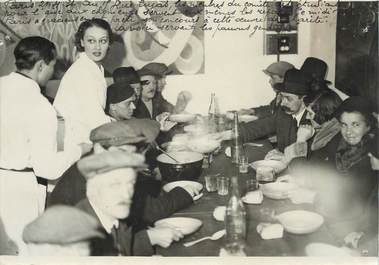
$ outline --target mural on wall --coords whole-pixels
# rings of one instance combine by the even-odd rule
[[[57,45],[59,59],[54,76],[56,79],[60,79],[66,70],[75,59],[77,55],[73,40],[76,31],[79,25],[83,20],[94,17],[103,18],[109,22],[114,32],[115,41],[103,63],[108,76],[116,68],[122,66],[132,66],[138,69],[150,62],[161,62],[167,64],[174,74],[199,74],[204,73],[204,33],[201,27],[204,22],[204,3],[196,1],[148,1],[82,1],[20,2],[0,2],[0,32],[13,32],[16,39],[33,35],[40,35],[53,41]]]

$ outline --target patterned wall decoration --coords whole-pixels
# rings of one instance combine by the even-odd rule
[[[0,2],[0,32],[12,31],[20,38],[33,35],[43,36],[53,41],[57,46],[59,58],[56,71],[55,78],[59,79],[75,59],[77,54],[73,42],[74,35],[79,25],[83,20],[94,17],[103,18],[110,23],[115,35],[115,40],[104,63],[105,68],[109,74],[118,66],[132,66],[138,69],[145,64],[153,61],[166,63],[174,74],[199,74],[204,72],[204,33],[201,28],[204,20],[204,3],[196,1],[117,1],[85,1],[13,2]]]

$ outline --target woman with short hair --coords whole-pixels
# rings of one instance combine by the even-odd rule
[[[113,40],[111,27],[104,19],[94,18],[81,23],[75,37],[75,45],[79,53],[79,57],[66,72],[62,79],[54,102],[54,106],[65,120],[65,146],[70,143],[89,142],[89,138],[91,130],[105,123],[110,122],[110,117],[106,115],[104,111],[106,100],[106,94],[107,86],[104,74],[104,69],[101,64],[106,55]]]

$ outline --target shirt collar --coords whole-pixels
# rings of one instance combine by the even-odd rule
[[[119,225],[119,221],[116,219],[111,218],[105,214],[92,203],[90,199],[87,199],[94,210],[100,222],[108,234],[110,234],[112,229],[115,226],[117,229]]]
[[[85,52],[81,52],[80,54],[79,52],[79,59],[83,60],[90,65],[94,67],[96,67],[96,69],[102,72],[104,76],[104,69],[102,65],[101,64],[99,65],[97,64],[87,56]]]
[[[303,115],[306,110],[305,106],[302,111],[299,112],[295,115],[291,115],[292,117],[296,119],[297,123],[297,126],[299,126],[301,119]]]

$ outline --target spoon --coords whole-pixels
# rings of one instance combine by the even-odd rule
[[[182,163],[180,162],[169,154],[169,153],[164,150],[157,145],[156,144],[156,149],[160,151],[170,158],[178,164]]]
[[[183,244],[185,247],[189,247],[194,245],[200,242],[208,239],[213,240],[217,240],[221,238],[226,234],[226,230],[224,229],[219,231],[218,231],[213,234],[213,235],[201,238],[197,240],[189,242],[187,242]]]

